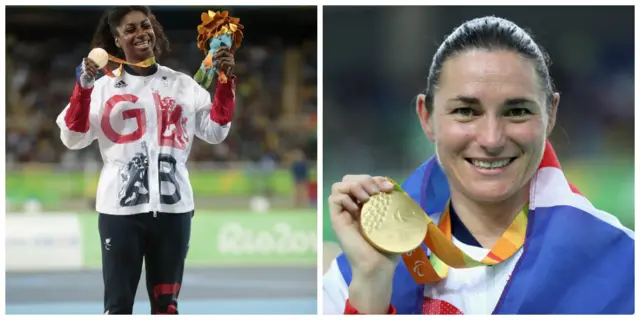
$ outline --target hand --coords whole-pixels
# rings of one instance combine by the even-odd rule
[[[389,192],[393,190],[393,184],[383,177],[372,177],[368,175],[346,175],[341,182],[335,183],[332,187],[332,193],[329,197],[329,203],[332,226],[344,253],[351,267],[353,276],[349,289],[349,298],[352,305],[362,313],[387,313],[391,296],[391,288],[394,272],[399,259],[399,255],[389,255],[382,253],[369,244],[360,232],[359,220],[362,206],[371,196],[381,192]]]
[[[216,50],[213,56],[213,60],[215,61],[215,65],[219,71],[223,71],[228,78],[232,77],[234,72],[235,64],[235,60],[234,56],[230,51],[228,47],[221,47]]]
[[[97,76],[99,71],[98,66],[94,61],[87,57],[85,57],[82,62],[80,72],[77,76],[77,79],[83,89],[92,88],[94,84],[96,76]]]

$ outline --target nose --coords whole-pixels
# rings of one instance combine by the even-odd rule
[[[143,27],[141,26],[137,26],[135,30],[135,37],[140,37],[145,35],[149,32]]]
[[[488,116],[486,116],[481,119],[479,124],[477,127],[476,140],[479,145],[486,151],[488,155],[494,155],[496,156],[501,154],[504,148],[506,139],[504,125],[499,118]]]

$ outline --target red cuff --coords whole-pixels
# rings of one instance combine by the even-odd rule
[[[225,84],[218,82],[210,115],[211,120],[223,126],[229,123],[233,119],[235,104],[235,97],[237,78],[235,75],[230,77]]]
[[[347,298],[344,313],[346,315],[353,315],[362,314],[350,304],[349,300]],[[396,309],[392,306],[394,305],[390,305],[387,314],[392,315],[396,314]]]
[[[64,119],[68,129],[72,131],[84,133],[88,132],[90,127],[90,122],[89,118],[90,110],[91,95],[93,88],[86,89],[81,87],[77,82],[70,100],[70,107],[68,108]]]

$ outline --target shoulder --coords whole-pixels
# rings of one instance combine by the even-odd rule
[[[434,170],[439,168],[436,157],[433,157],[423,163],[406,179],[402,185],[403,190],[412,198],[416,201],[420,202],[420,194],[425,191],[426,184],[430,179],[435,181],[442,190],[447,189],[448,185],[446,181],[446,176],[443,180],[444,176],[440,170]],[[427,211],[431,213],[435,211]]]
[[[188,77],[185,73],[178,71],[163,65],[159,65],[158,75],[164,76],[168,76],[174,78],[182,79]]]
[[[631,244],[635,241],[635,236],[634,232],[622,224],[616,216],[610,213],[601,210],[595,207],[585,198],[581,195],[575,194],[567,199],[567,203],[561,205],[539,206],[534,209],[536,223],[546,225],[551,230],[561,231],[563,229],[567,230],[557,234],[562,237],[566,237],[569,232],[573,235],[566,240],[579,242],[588,239],[600,244],[607,243],[618,243],[622,242]]]
[[[412,174],[406,179],[402,186],[403,188],[407,189],[412,189],[420,185],[421,183],[428,166],[429,166],[431,159],[430,159],[421,164],[418,168],[416,168]]]
[[[159,73],[161,76],[165,76],[179,83],[185,87],[191,87],[197,90],[196,87],[200,88],[196,81],[190,76],[182,72],[161,65],[160,68]]]
[[[630,240],[634,240],[634,232],[620,223],[619,219],[614,215],[596,208],[586,197],[572,190],[561,170],[557,168],[544,168],[539,170],[536,176],[532,191],[532,196],[530,202],[531,209],[535,211],[538,219],[553,219],[554,223],[561,224],[572,230],[577,226],[581,230],[589,230],[584,236],[596,234],[609,234],[614,237],[621,235]],[[567,217],[573,217],[568,220]]]
[[[114,85],[116,82],[118,78],[113,78],[106,75],[103,75],[103,76],[97,79],[94,84],[94,88],[99,88],[99,89],[107,87],[110,85]]]

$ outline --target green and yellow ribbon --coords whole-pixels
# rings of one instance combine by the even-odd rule
[[[155,57],[151,57],[140,62],[132,63],[109,54],[109,60],[120,64],[117,70],[117,75],[112,71],[108,64],[103,67],[102,70],[106,75],[113,78],[122,74],[123,65],[125,64],[138,67],[142,67],[147,68],[153,66],[156,62]]]

